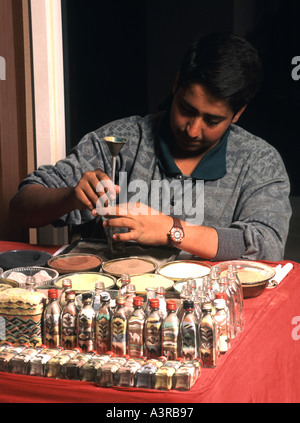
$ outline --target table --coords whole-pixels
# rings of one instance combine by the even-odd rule
[[[282,282],[275,289],[267,289],[257,298],[244,299],[245,329],[234,341],[229,351],[221,357],[218,366],[214,369],[203,368],[201,376],[190,390],[185,392],[152,390],[132,388],[102,388],[92,383],[77,381],[70,381],[0,373],[0,402],[33,403],[102,403],[111,404],[110,409],[123,403],[136,403],[132,408],[138,408],[137,403],[168,404],[168,407],[180,407],[180,404],[203,403],[294,403],[300,402],[300,366],[299,362],[300,350],[300,263],[293,262],[294,268]],[[12,249],[38,249],[53,253],[60,247],[44,247],[18,243],[0,242],[0,252]],[[279,263],[265,262],[273,266]]]

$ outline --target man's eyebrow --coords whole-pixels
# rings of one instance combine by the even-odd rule
[[[221,121],[226,119],[226,116],[221,115],[217,115],[206,113],[203,115],[208,118],[216,120],[220,120]],[[182,99],[182,104],[183,102],[184,106],[188,108],[195,113],[199,113],[198,109],[194,108],[191,104],[184,99]]]

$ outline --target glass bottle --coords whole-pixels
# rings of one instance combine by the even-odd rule
[[[134,310],[134,307],[133,300],[136,295],[136,290],[135,285],[131,284],[128,284],[126,287],[125,300],[125,308],[127,319],[128,319]]]
[[[62,290],[59,299],[59,304],[62,310],[67,301],[66,300],[66,291],[70,291],[72,288],[72,280],[69,278],[64,278],[62,281]]]
[[[129,274],[123,273],[120,279],[121,285],[121,286],[119,290],[119,296],[126,296],[126,293],[127,287],[130,283],[131,282],[131,278]]]
[[[111,350],[118,356],[122,356],[126,354],[127,344],[126,340],[127,328],[127,319],[125,307],[125,296],[118,296],[116,299],[116,308],[111,321]]]
[[[135,387],[140,388],[151,389],[154,387],[155,379],[155,375],[160,366],[162,366],[163,363],[158,360],[150,360],[147,362],[138,369],[135,374]]]
[[[80,368],[86,363],[90,360],[90,359],[95,353],[94,351],[90,351],[87,353],[78,353],[75,357],[71,358],[68,362],[63,365],[62,373],[64,379],[73,380],[80,380]]]
[[[99,309],[96,315],[95,332],[95,347],[98,354],[104,354],[111,349],[111,321],[113,313],[110,304],[110,295],[106,292],[101,292],[101,304]]]
[[[45,348],[45,346],[41,346],[39,347],[30,347],[25,349],[11,359],[9,363],[9,372],[13,374],[19,374],[26,375],[28,371],[28,364],[30,360],[31,359],[37,355],[41,350]]]
[[[241,332],[243,330],[244,326],[244,322],[243,299],[243,292],[242,285],[238,277],[237,267],[234,265],[229,265],[228,268],[227,275],[229,282],[230,286],[236,293],[236,324],[237,332]]]
[[[100,369],[102,365],[108,362],[110,358],[108,355],[104,355],[100,354],[102,355],[95,355],[90,358],[79,370],[79,376],[81,381],[94,382],[96,381],[96,377],[97,375],[98,369]]]
[[[34,376],[46,376],[46,365],[52,358],[58,354],[63,350],[62,347],[55,347],[57,348],[49,349],[44,349],[40,351],[37,355],[30,359],[29,363],[28,364],[28,374]]]
[[[218,329],[215,322],[214,318],[211,314],[212,309],[211,304],[205,304],[203,307],[203,316],[200,324],[199,331],[199,355],[203,363],[203,367],[214,367],[217,365],[219,357],[219,350]]]
[[[179,328],[180,328],[180,356],[187,360],[192,360],[198,356],[198,349],[197,320],[194,311],[194,305],[193,301],[189,300],[185,300],[183,304],[184,312]]]
[[[119,370],[119,368],[125,364],[127,360],[125,357],[115,357],[110,360],[106,363],[104,364],[98,369],[96,377],[96,383],[100,385],[101,386],[110,387],[115,385],[116,383],[115,379],[117,371]]]
[[[190,390],[192,386],[193,386],[197,379],[197,373],[196,368],[185,363],[179,368],[178,368],[173,376],[173,389],[181,391],[185,391]]]
[[[58,289],[48,289],[48,303],[45,309],[43,319],[43,342],[46,347],[50,348],[54,348],[60,345],[60,323],[61,309],[58,302]]]
[[[35,292],[36,290],[36,286],[35,277],[33,276],[27,276],[26,278],[25,289],[31,292]]]
[[[162,352],[162,320],[161,316],[159,312],[159,300],[155,298],[150,299],[150,313],[146,318],[144,330],[145,350],[145,355],[148,359],[151,358],[157,358],[161,356]]]
[[[179,325],[179,320],[176,313],[177,305],[176,301],[167,300],[167,309],[168,313],[164,320],[162,326],[162,354],[169,360],[176,360],[178,357],[178,347]]]
[[[78,345],[82,350],[84,352],[89,352],[95,348],[95,312],[93,308],[92,303],[93,297],[91,293],[83,293],[82,296],[83,307],[78,314],[77,325],[77,339]]]
[[[183,305],[184,301],[189,299],[190,297],[189,289],[186,283],[185,286],[184,284],[180,293],[180,303],[177,309],[177,314],[176,312],[179,322],[180,322],[182,318],[184,313],[184,309]]]
[[[0,353],[0,371],[4,372],[8,372],[9,370],[9,363],[12,359],[14,357],[21,352],[29,347],[29,345],[27,344],[22,344],[22,345],[15,347],[7,347],[3,350]]]
[[[165,296],[166,295],[166,291],[164,287],[157,287],[156,289],[155,298],[159,299],[159,311],[163,320],[167,315],[167,308]]]
[[[45,374],[46,377],[53,378],[62,379],[63,377],[63,366],[72,358],[77,355],[77,354],[82,352],[80,348],[75,348],[71,350],[63,350],[56,355],[52,358],[46,363]]]
[[[115,377],[115,385],[117,386],[130,387],[134,387],[135,377],[135,375],[136,371],[143,365],[139,362],[133,359],[129,359],[129,360],[117,370]]]
[[[228,278],[226,277],[221,277],[219,282],[220,290],[219,292],[224,293],[225,293],[226,297],[226,306],[228,307],[230,316],[230,338],[233,339],[236,337],[237,333],[236,327],[235,308],[235,300],[233,295],[233,291],[229,289],[229,285]]]
[[[154,298],[155,298],[155,288],[151,287],[147,287],[146,290],[146,294],[147,298],[146,300],[145,309],[144,309],[146,317],[150,314],[151,309],[150,304],[150,300]]]
[[[133,358],[138,358],[144,356],[144,333],[145,317],[145,313],[143,309],[143,297],[134,297],[134,310],[128,320],[127,336],[128,346],[128,354]]]
[[[217,327],[218,325],[219,339],[219,347],[220,353],[225,353],[230,347],[230,330],[229,323],[228,314],[225,309],[226,307],[225,299],[217,299],[214,301],[215,309],[215,313],[214,317]]]
[[[66,291],[66,303],[62,310],[61,317],[61,344],[63,348],[71,350],[77,347],[77,333],[76,329],[77,312],[75,304],[75,291],[70,291]]]
[[[211,283],[212,288],[215,293],[219,292],[220,290],[219,284],[220,280],[220,272],[218,267],[216,266],[214,266],[211,271],[210,273]]]
[[[101,295],[105,290],[105,283],[100,281],[95,283],[95,287],[93,299],[93,309],[95,310],[96,314],[101,306],[102,299],[101,301]]]

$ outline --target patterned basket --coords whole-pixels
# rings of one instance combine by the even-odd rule
[[[18,288],[11,288],[0,292],[0,333],[1,335],[0,344],[8,341],[12,343],[16,346],[26,343],[34,347],[42,344],[42,318],[45,302],[46,304],[46,295],[39,292],[31,292],[27,290]]]

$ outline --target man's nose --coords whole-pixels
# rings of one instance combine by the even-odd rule
[[[202,138],[203,124],[203,119],[199,117],[191,119],[190,120],[187,125],[186,130],[190,138],[197,138],[201,139]]]

